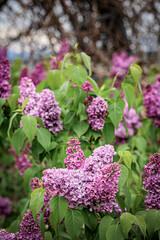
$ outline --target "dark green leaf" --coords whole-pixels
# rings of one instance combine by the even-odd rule
[[[141,231],[145,238],[146,234],[146,224],[144,218],[140,216],[136,215],[135,217],[134,215],[134,222],[137,226],[138,224],[138,228],[139,227]]]
[[[128,110],[131,108],[134,103],[135,99],[135,92],[134,87],[130,84],[124,84],[123,87],[124,92],[126,100],[128,104]]]
[[[106,144],[110,144],[114,138],[114,131],[115,129],[113,124],[110,120],[110,122],[105,122],[102,132],[104,139]]]
[[[112,225],[108,227],[106,234],[106,240],[124,240],[124,236],[119,225],[119,224],[115,225]]]
[[[106,235],[106,232],[108,228],[112,223],[113,219],[111,216],[107,215],[105,216],[101,219],[101,221],[99,227],[99,240],[104,240]]]
[[[120,166],[121,171],[121,175],[120,175],[118,184],[119,190],[121,190],[126,181],[128,177],[128,170],[124,165],[120,165],[121,167]]]
[[[30,115],[26,115],[24,116],[23,116],[22,120],[22,124],[24,132],[28,138],[30,142],[31,144],[32,142],[32,141],[36,133],[37,129],[37,121],[35,117]]]
[[[79,136],[77,137],[81,137],[86,131],[87,133],[87,131],[89,127],[89,123],[86,121],[82,121],[80,122],[76,122],[73,126],[73,128],[74,132]]]
[[[118,128],[118,126],[121,120],[123,115],[123,111],[125,106],[125,103],[122,99],[118,98],[119,99],[115,102],[110,104],[108,108],[109,114],[112,121],[115,127]]]
[[[38,128],[37,130],[37,134],[36,132],[38,142],[43,146],[46,151],[49,151],[50,146],[51,142],[51,134],[47,129],[43,128]]]
[[[134,223],[134,216],[131,214],[127,212],[124,213],[123,212],[120,218],[120,223],[122,231],[124,234],[127,239],[128,237],[128,232],[129,232],[131,228],[133,223]]]
[[[65,116],[64,120],[64,124],[69,124],[73,119],[75,115],[75,112],[73,111],[69,111]]]
[[[18,156],[20,153],[20,151],[23,145],[25,139],[25,135],[23,130],[24,129],[21,128],[17,129],[16,133],[15,131],[12,137],[12,144],[15,150],[15,151],[17,154]]]
[[[34,190],[31,194],[30,206],[29,206],[33,216],[36,221],[37,219],[37,215],[39,211],[40,211],[43,206],[44,202],[44,196],[45,190],[41,188],[38,188]]]

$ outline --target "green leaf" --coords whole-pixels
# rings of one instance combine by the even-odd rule
[[[51,232],[47,231],[48,232],[45,232],[44,236],[44,240],[53,240]]]
[[[134,216],[131,214],[127,212],[123,213],[120,217],[120,222],[121,228],[126,238],[128,238],[128,232],[129,232],[131,228],[133,223],[134,223]]]
[[[140,77],[142,73],[142,70],[140,66],[136,64],[131,64],[129,69],[134,80],[137,86]]]
[[[127,185],[128,184],[124,184],[123,189],[125,193],[126,198],[125,199],[125,204],[127,208],[128,211],[130,211],[132,201],[131,196],[132,196],[130,191]]]
[[[146,217],[146,219],[147,229],[149,233],[150,234],[158,230],[159,228],[160,230],[160,211],[158,210],[152,209],[148,211]]]
[[[73,128],[74,132],[79,136],[77,137],[81,137],[86,131],[87,133],[87,131],[89,127],[89,123],[86,121],[82,121],[80,122],[76,122],[73,126]]]
[[[23,101],[22,106],[22,112],[24,110],[27,105],[28,102],[30,97],[28,97]]]
[[[49,147],[49,151],[54,149],[55,147],[56,149],[57,143],[58,142],[51,142]]]
[[[7,133],[10,140],[10,132],[14,118],[20,113],[17,112],[15,113],[14,113],[10,119],[9,124],[8,130]]]
[[[101,93],[101,97],[106,98],[111,94],[111,93],[116,91],[116,88],[111,88],[113,89],[106,90]]]
[[[46,203],[46,205],[39,217],[39,227],[42,234],[43,237],[44,235],[44,226],[45,228],[44,223],[44,214],[47,206],[48,206]]]
[[[49,205],[54,215],[57,220],[57,223],[61,223],[61,222],[65,216],[67,211],[68,205],[68,201],[62,196],[56,195],[52,197],[49,203]]]
[[[28,138],[30,142],[31,144],[32,142],[32,141],[36,133],[37,129],[37,121],[35,117],[30,115],[26,115],[24,116],[23,116],[22,120],[22,124],[24,132]]]
[[[38,188],[34,190],[31,194],[30,206],[29,207],[35,220],[36,222],[37,220],[37,215],[39,211],[40,211],[43,206],[44,202],[44,196],[45,190],[41,188]]]
[[[109,118],[109,121],[106,121],[103,128],[102,133],[106,144],[110,144],[114,138],[114,133],[115,129],[113,124]]]
[[[128,104],[128,110],[131,108],[135,101],[135,91],[134,87],[130,84],[124,84],[123,87],[124,92],[126,100]]]
[[[99,240],[104,240],[106,235],[106,232],[108,228],[112,223],[113,222],[113,218],[111,216],[107,215],[103,217],[100,222],[99,229]]]
[[[128,170],[124,165],[120,165],[121,172],[121,176],[120,174],[118,185],[120,191],[121,190],[126,181],[128,177]]]
[[[70,111],[65,115],[64,120],[64,124],[69,124],[73,119],[75,115],[75,112],[74,111]]]
[[[136,215],[135,217],[134,215],[134,222],[137,226],[138,224],[138,228],[139,227],[141,231],[145,238],[146,234],[146,224],[144,218],[141,216]]]
[[[139,151],[143,153],[146,153],[147,146],[147,142],[145,138],[141,136],[137,136],[136,139],[135,144],[136,142],[136,146]]]
[[[86,54],[87,53],[81,52],[80,54],[85,65],[88,69],[89,71],[89,75],[91,75],[91,57]]]
[[[69,81],[65,81],[67,82],[64,82],[61,86],[59,90],[60,92],[60,94],[63,98],[65,96],[68,90],[69,85]]]
[[[23,130],[24,129],[21,128],[17,129],[16,133],[15,131],[12,137],[12,144],[15,150],[15,151],[17,154],[18,156],[20,153],[20,151],[23,145],[25,139],[25,135]]]
[[[99,88],[95,80],[94,81],[91,77],[87,77],[87,79],[93,87],[95,92],[98,93],[99,93]]]
[[[38,128],[37,130],[37,134],[36,132],[38,142],[42,145],[47,152],[48,152],[50,147],[51,141],[51,134],[47,129],[43,128]]]
[[[11,94],[8,99],[8,102],[12,111],[13,111],[17,108],[19,95],[17,94]]]
[[[76,65],[78,66],[72,66],[68,69],[69,71],[69,78],[74,82],[72,83],[76,83],[78,87],[79,86],[80,86],[84,84],[87,79],[87,72],[85,68],[80,65]]]
[[[38,117],[36,117],[37,123],[43,128],[44,128],[44,124],[42,119]]]
[[[37,85],[36,92],[42,92],[42,91],[45,87],[47,83],[47,80],[46,79],[42,81]]]
[[[108,108],[109,114],[112,121],[115,127],[118,128],[118,126],[121,120],[123,115],[123,111],[125,106],[125,102],[122,99],[118,98],[116,102],[110,104]]]
[[[128,151],[119,151],[118,154],[120,157],[120,159],[122,159],[127,167],[130,169],[131,169],[132,158],[133,158],[130,152]]]
[[[115,225],[112,225],[108,227],[106,234],[106,240],[124,240],[124,236],[119,225],[119,224]]]
[[[73,209],[69,210],[68,209],[65,219],[65,224],[67,231],[72,238],[73,239],[79,238],[77,237],[79,236],[82,229],[83,223],[83,218],[80,211],[76,210],[71,210]]]
[[[47,78],[46,78],[49,85],[52,90],[58,89],[66,80],[66,79],[61,71],[57,69],[53,70],[48,71],[47,76]]]
[[[89,227],[92,231],[96,231],[95,230],[98,224],[98,221],[96,215],[94,211],[90,211],[87,209],[83,209],[81,212],[84,220],[84,224],[88,225],[86,226]]]
[[[17,219],[13,221],[7,230],[8,232],[13,233],[19,232],[20,228],[20,221],[21,220]]]

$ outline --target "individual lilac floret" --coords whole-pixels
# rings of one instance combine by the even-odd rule
[[[21,150],[21,156],[18,156],[12,146],[10,150],[10,151],[14,156],[15,167],[19,170],[19,174],[23,176],[26,169],[31,167],[33,165],[30,162],[30,161],[27,156],[24,149]]]
[[[0,48],[0,60],[4,60],[7,59],[7,47],[2,47],[4,48]]]
[[[34,97],[36,92],[36,88],[31,79],[27,77],[25,77],[21,79],[19,87],[20,89],[20,98],[18,99],[18,103],[21,105],[26,98],[29,97]]]
[[[118,127],[118,129],[115,129],[115,133],[117,144],[118,145],[125,143],[129,137],[134,135],[139,127],[140,129],[142,125],[142,121],[141,119],[132,106],[128,112],[128,104],[124,98],[125,104],[124,113],[123,117],[125,118],[127,127],[128,129],[128,136],[127,138],[126,129],[123,120],[120,123]]]
[[[32,215],[31,211],[30,211],[26,214],[25,214],[20,225],[20,233],[18,237],[19,240],[42,240],[44,239],[40,231],[38,220],[37,223],[35,221]]]
[[[20,78],[28,77],[26,78],[30,78],[30,76],[29,69],[27,67],[23,67],[25,68],[22,68],[20,73],[19,76],[20,81],[22,79]]]
[[[143,182],[145,190],[149,190],[148,194],[146,197],[145,203],[147,211],[150,209],[155,209],[160,210],[160,155],[159,153],[155,153],[154,156],[150,156],[149,160],[150,162],[145,166],[144,167],[144,171],[147,176],[147,177],[144,178],[144,182]]]
[[[65,39],[64,39],[61,44],[61,46],[57,56],[56,59],[52,59],[50,63],[51,65],[50,69],[52,70],[55,69],[59,69],[60,67],[60,61],[62,61],[66,53],[67,54],[69,51],[69,44],[67,40]]]
[[[36,64],[35,68],[32,73],[31,76],[31,78],[33,82],[35,85],[36,86],[43,80],[46,78],[47,74],[46,70],[45,69],[45,64],[44,62],[40,62]]]
[[[76,137],[74,138],[70,138],[70,139],[67,143],[69,146],[66,151],[66,155],[69,155],[65,158],[64,162],[66,165],[68,170],[69,169],[77,169],[83,166],[85,159],[85,157],[80,145],[80,143],[77,139]]]
[[[85,160],[85,164],[80,168],[75,170],[71,169],[57,169],[55,168],[51,169],[47,169],[43,171],[44,176],[42,177],[43,183],[44,188],[52,195],[56,194],[64,197],[68,200],[70,208],[74,208],[78,206],[89,208],[98,212],[107,212],[112,213],[115,200],[115,196],[118,191],[118,179],[120,175],[120,165],[117,163],[111,163],[113,160],[113,155],[115,154],[113,146],[109,145],[105,145],[104,147],[97,148],[89,158]]]
[[[124,72],[119,73],[117,77],[117,80],[115,85],[117,86],[115,87],[119,87],[120,85],[120,81],[125,77],[125,73],[126,75],[128,71],[130,65],[137,60],[137,57],[133,56],[128,57],[127,52],[125,51],[123,51],[119,54],[113,54],[112,63],[112,72],[110,73],[110,77],[114,77],[118,72],[122,71]]]
[[[94,98],[89,106],[87,107],[88,121],[92,128],[96,131],[97,131],[103,128],[105,120],[105,115],[106,117],[108,106],[107,108],[107,103],[104,99],[100,97],[95,97],[97,98]]]
[[[11,85],[9,84],[10,74],[9,75],[10,68],[10,64],[8,59],[4,59],[6,60],[0,60],[0,98],[8,98],[10,95]]]
[[[11,214],[12,211],[11,204],[10,200],[6,197],[0,197],[0,217],[5,217]]]
[[[10,233],[5,230],[6,229],[1,229],[0,232],[0,240],[16,240],[20,238],[17,238],[19,234],[17,233]]]
[[[58,105],[58,102],[56,102],[54,94],[51,90],[47,89],[45,89],[40,93],[39,108],[39,116],[43,121],[45,129],[46,128],[54,134],[55,134],[61,131],[62,129],[62,122],[59,118],[61,114],[61,110]]]
[[[155,79],[155,83],[151,86],[152,85],[147,85],[145,92],[143,93],[144,99],[144,106],[146,109],[146,116],[149,118],[153,119],[154,123],[156,127],[160,127],[160,76]]]

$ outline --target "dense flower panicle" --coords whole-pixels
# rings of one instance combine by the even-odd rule
[[[104,147],[97,148],[89,158],[85,160],[85,164],[81,168],[77,169],[57,169],[55,168],[51,169],[47,169],[43,171],[44,176],[42,177],[43,183],[44,188],[48,191],[53,195],[57,194],[65,197],[68,201],[71,208],[75,208],[77,206],[90,207],[90,210],[95,210],[99,212],[112,212],[113,206],[115,202],[115,195],[118,190],[118,178],[120,175],[120,168],[119,164],[115,163],[111,163],[113,160],[114,151],[113,146],[109,145],[105,145]]]
[[[17,240],[18,239],[17,236],[18,238],[18,233],[10,233],[5,230],[6,229],[1,229],[0,232],[0,240]]]
[[[7,47],[2,47],[4,48],[0,48],[0,60],[4,60],[7,59]]]
[[[141,119],[132,106],[128,112],[128,104],[124,98],[125,104],[125,105],[123,117],[125,118],[127,127],[128,129],[128,136],[127,138],[126,129],[123,121],[122,119],[119,125],[117,130],[116,128],[115,130],[115,134],[117,142],[118,145],[126,142],[128,138],[128,137],[133,136],[136,132],[139,127],[140,129],[142,125],[142,121]]]
[[[31,78],[33,82],[35,85],[36,86],[43,80],[46,78],[47,74],[46,70],[45,69],[45,64],[44,62],[40,62],[36,64],[35,68],[32,73],[31,76]]]
[[[119,73],[117,77],[117,81],[118,79],[119,81],[125,77],[125,74],[127,74],[129,67],[133,62],[137,60],[137,57],[133,56],[128,57],[127,52],[125,51],[123,51],[119,54],[114,54],[112,60],[112,71],[110,75],[110,77],[114,77],[118,72],[122,71],[124,72]],[[119,87],[120,84],[117,82],[116,82],[115,86]]]
[[[156,127],[160,127],[160,76],[155,79],[155,83],[151,86],[152,85],[147,85],[146,89],[143,94],[144,98],[144,106],[146,109],[146,116],[149,118],[153,119],[154,123]]]
[[[107,103],[104,99],[100,97],[96,97],[95,99],[94,97],[90,105],[87,107],[88,121],[92,128],[96,131],[97,131],[103,128],[105,120],[105,115],[106,117],[108,106],[107,108]]]
[[[92,85],[91,85],[89,81],[87,81],[80,87],[88,94],[89,91],[93,91],[94,89]]]
[[[49,129],[54,135],[62,130],[62,121],[59,119],[61,114],[61,110],[58,105],[58,102],[56,102],[54,94],[51,90],[47,89],[44,89],[41,93],[37,93],[36,90],[35,86],[32,81],[32,80],[27,78],[23,78],[21,79],[20,88],[20,92],[21,96],[19,100],[19,105],[20,103],[21,105],[25,98],[29,97],[29,99],[26,106],[24,110],[24,114],[27,115],[32,115],[36,117],[40,117],[43,121],[44,125],[44,127]]]
[[[69,142],[66,143],[69,145],[69,146],[66,151],[66,155],[69,155],[65,158],[64,162],[66,165],[68,170],[69,169],[77,169],[83,166],[85,159],[85,157],[80,145],[80,142],[76,139],[78,138],[70,138]]]
[[[149,160],[150,162],[145,166],[144,167],[144,171],[147,176],[147,177],[144,178],[144,182],[143,182],[145,190],[149,190],[148,194],[146,197],[145,203],[146,207],[147,210],[151,209],[155,209],[160,210],[160,155],[159,153],[155,153],[154,156],[150,156]]]
[[[64,39],[61,44],[61,46],[57,56],[56,59],[52,59],[50,63],[51,65],[50,69],[52,70],[55,69],[59,69],[60,67],[60,61],[62,61],[66,53],[67,54],[69,51],[69,44],[67,40],[65,39]]]
[[[42,240],[44,239],[40,231],[38,220],[37,223],[35,221],[32,215],[31,211],[30,210],[27,214],[25,214],[20,225],[20,232],[18,238],[20,240]]]
[[[31,187],[33,192],[35,189],[42,187],[40,185],[40,179],[36,177],[35,177],[31,179],[29,184]]]
[[[0,98],[8,98],[10,95],[11,85],[9,83],[10,75],[9,70],[10,72],[10,64],[8,59],[4,59],[6,60],[0,60]]]
[[[26,169],[31,167],[33,165],[30,162],[30,161],[27,156],[24,149],[21,150],[21,156],[18,156],[15,151],[13,147],[11,147],[10,151],[14,156],[15,167],[19,170],[19,174],[22,175],[24,175],[24,173]]]
[[[20,92],[20,98],[18,99],[18,103],[21,105],[26,98],[29,97],[33,97],[33,99],[36,93],[36,88],[31,79],[27,77],[23,77],[25,78],[21,78],[20,85],[19,84]]]
[[[22,79],[20,78],[28,77],[26,78],[30,78],[30,76],[29,69],[27,67],[23,67],[25,68],[22,68],[20,73],[19,76],[20,81]]]
[[[10,200],[6,197],[0,197],[0,217],[5,217],[11,214],[12,210],[11,204]]]

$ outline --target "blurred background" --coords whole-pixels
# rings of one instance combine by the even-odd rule
[[[44,53],[55,55],[58,51],[62,40],[67,39],[71,50],[77,41],[79,44],[79,49],[84,51],[92,57],[93,67],[93,72],[100,74],[106,71],[111,66],[112,53],[126,50],[128,54],[136,55],[142,62],[151,64],[152,63],[159,64],[160,56],[160,0],[37,0],[0,0],[0,47],[4,46],[8,46],[8,56],[11,61],[20,56],[22,60],[31,64],[39,60]]]

